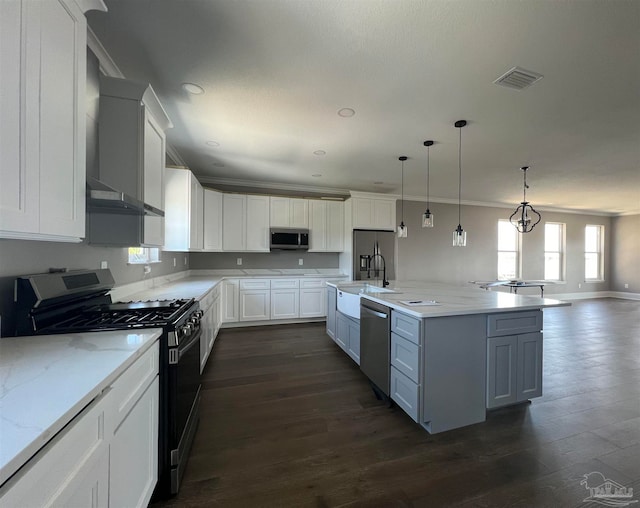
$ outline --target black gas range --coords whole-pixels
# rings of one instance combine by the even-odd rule
[[[109,292],[114,286],[114,279],[108,269],[36,274],[17,278],[15,283],[16,335],[38,335],[152,328],[161,328],[163,333],[160,339],[158,482],[154,497],[163,498],[177,493],[199,419],[200,383],[200,321],[202,314],[195,299],[177,299],[148,301],[112,302]]]

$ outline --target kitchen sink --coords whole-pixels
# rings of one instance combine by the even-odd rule
[[[360,300],[361,294],[388,293],[399,293],[397,291],[367,284],[360,285],[351,285],[340,288],[337,289],[337,310],[344,314],[356,319],[360,319]]]

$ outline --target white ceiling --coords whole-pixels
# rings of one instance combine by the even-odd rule
[[[326,190],[401,193],[400,154],[410,157],[405,164],[405,196],[423,199],[426,193],[426,139],[434,140],[430,155],[432,201],[454,202],[458,195],[458,134],[453,122],[463,118],[469,123],[462,131],[462,201],[510,205],[522,200],[522,172],[517,168],[528,164],[529,201],[536,207],[619,214],[640,213],[640,0],[106,0],[109,12],[88,14],[91,28],[127,78],[151,82],[173,122],[167,141],[204,183],[265,187],[272,193],[320,187]],[[492,83],[514,65],[545,75],[528,89],[512,90]],[[205,89],[204,95],[190,95],[180,87],[183,82],[197,83]],[[340,108],[353,108],[357,113],[349,119],[337,115]]]

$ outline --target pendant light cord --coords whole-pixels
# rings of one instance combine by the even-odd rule
[[[429,185],[430,169],[429,165],[430,155],[430,148],[431,147],[427,146],[427,187],[426,191],[427,199],[427,209],[428,211],[430,207],[429,194]]]
[[[523,189],[523,202],[526,202],[526,190],[528,187],[526,181],[526,176],[527,170],[523,168],[523,182],[524,180]]]
[[[459,224],[461,224],[461,132],[462,128],[460,126],[459,129],[459,158],[458,156],[459,162],[459,187],[458,191],[459,203],[459,208],[458,212],[459,218]]]
[[[402,193],[401,200],[401,213],[402,217],[401,221],[404,225],[403,218],[404,220],[404,160],[402,160],[401,163],[401,195]]]

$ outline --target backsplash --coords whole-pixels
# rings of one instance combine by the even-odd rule
[[[285,268],[339,268],[339,255],[335,253],[312,253],[297,251],[274,251],[269,253],[253,253],[249,252],[227,253],[190,253],[190,269],[251,269],[262,268],[266,269]],[[242,259],[242,265],[237,264],[238,257]],[[304,264],[298,263],[301,258]]]

